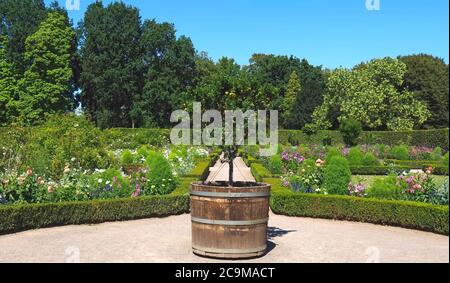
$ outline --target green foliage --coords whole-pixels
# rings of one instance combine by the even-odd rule
[[[261,164],[257,163],[252,163],[251,166],[251,171],[253,175],[257,181],[261,181],[265,178],[272,176],[272,173]]]
[[[447,152],[442,159],[442,164],[443,166],[447,166],[448,168],[449,164],[449,152]]]
[[[364,155],[361,150],[361,149],[357,147],[354,147],[349,150],[349,155],[348,153],[347,159],[349,162],[350,166],[362,166],[363,164]]]
[[[78,202],[68,202],[30,205],[0,206],[0,234],[10,233],[33,229],[55,226],[85,224],[93,224],[114,221],[122,221],[155,217],[161,217],[181,214],[189,212],[189,196],[184,194],[169,196],[156,196],[110,200],[102,200]]]
[[[425,103],[431,112],[430,118],[425,122],[424,126],[428,128],[447,128],[449,124],[449,69],[447,64],[441,59],[430,55],[420,54],[402,57],[398,59],[407,65],[407,72],[405,73],[403,87],[414,93],[415,97]]]
[[[401,165],[396,165],[392,166],[359,166],[350,168],[353,175],[384,175],[388,174],[394,170],[396,172],[404,172],[404,171],[408,172],[414,169],[422,169],[425,171],[428,166],[420,165],[415,166]],[[433,175],[444,175],[449,176],[449,166],[434,165],[433,168]]]
[[[402,160],[406,160],[410,159],[409,150],[407,146],[403,145],[399,145],[394,147],[391,149],[390,155],[393,159]]]
[[[339,130],[341,134],[346,145],[351,146],[355,146],[357,145],[357,141],[360,136],[362,132],[362,130],[361,123],[356,120],[352,119],[347,119],[343,121],[342,122],[339,129]]]
[[[32,129],[26,141],[23,145],[23,165],[31,167],[38,172],[42,174],[46,174],[56,178],[61,176],[66,163],[71,163],[86,170],[93,170],[97,168],[106,168],[110,162],[102,136],[102,132],[84,118],[73,115],[57,115],[51,117],[42,125]]]
[[[362,165],[365,166],[378,166],[380,165],[380,161],[371,153],[369,152],[365,154],[362,160]]]
[[[443,155],[443,151],[442,148],[438,147],[436,147],[430,155],[430,159],[434,161],[438,161],[442,159]]]
[[[364,144],[383,144],[386,146],[393,146],[403,144],[414,146],[438,147],[445,148],[449,148],[449,129],[439,129],[435,130],[398,131],[395,132],[391,131],[366,131],[361,134],[360,140],[370,142]],[[289,144],[294,145],[298,145],[307,142],[314,144],[321,144],[324,136],[332,137],[332,145],[342,144],[343,142],[341,135],[338,131],[320,131],[309,137],[303,131],[285,130],[279,130],[279,143],[285,145]],[[366,138],[370,135],[370,139]]]
[[[342,157],[342,153],[338,149],[334,147],[331,147],[327,149],[327,153],[325,161],[327,165],[331,164],[332,159],[335,157]]]
[[[139,99],[135,100],[132,111],[133,116],[137,122],[137,126],[151,127],[156,125],[160,127],[170,127],[170,113],[176,109],[185,109],[187,100],[186,97],[188,87],[192,87],[195,73],[195,50],[190,39],[184,36],[177,38],[175,28],[173,24],[165,23],[160,24],[153,20],[148,20],[143,23],[140,45],[143,52],[143,59],[145,63],[143,67],[145,79],[142,95]]]
[[[335,122],[330,119],[334,116],[341,122],[347,119],[354,119],[360,122],[365,129],[387,129],[396,131],[403,130],[410,130],[423,124],[431,115],[425,104],[415,98],[412,92],[402,89],[403,81],[407,69],[406,65],[398,60],[390,58],[372,60],[367,63],[356,66],[352,70],[338,69],[329,74],[327,85],[327,93],[324,98],[324,103],[316,109],[313,115],[315,124],[324,129],[330,128]]]
[[[158,153],[154,152],[150,152],[147,158],[146,162],[149,167],[149,171],[146,177],[148,181],[143,189],[144,195],[163,195],[171,193],[175,189],[177,185],[177,181],[173,174],[171,166],[167,160],[164,156]]]
[[[289,81],[286,88],[286,93],[283,102],[282,110],[283,110],[282,114],[285,122],[284,127],[289,127],[289,120],[291,120],[294,115],[294,109],[295,105],[294,105],[301,91],[301,86],[299,78],[296,72],[294,70],[290,76]]]
[[[120,127],[133,127],[133,118],[130,113],[133,106],[133,102],[141,93],[140,89],[142,74],[141,70],[143,59],[140,52],[141,23],[138,9],[127,5],[121,2],[113,2],[106,7],[100,2],[96,2],[88,6],[80,28],[83,44],[81,48],[81,65],[82,69],[81,78],[82,95],[81,97],[84,108],[90,118],[101,128]]]
[[[135,159],[133,155],[130,150],[125,150],[122,154],[121,156],[121,160],[122,166],[130,165],[134,164],[134,161]]]
[[[271,208],[274,213],[290,216],[320,218],[340,220],[364,222],[376,224],[388,225],[434,232],[446,235],[449,235],[449,207],[423,203],[360,198],[356,197],[290,193],[286,189],[283,191],[278,191],[271,196]]]
[[[188,177],[194,177],[198,179],[199,180],[205,173],[206,171],[209,175],[210,162],[206,161],[202,161],[198,163],[194,168],[187,176]]]
[[[7,37],[0,34],[0,125],[4,124],[8,122],[12,119],[13,111],[11,105],[15,98],[17,94],[17,84],[14,72],[13,64],[8,60],[7,56],[8,41]]]
[[[283,162],[280,156],[278,155],[273,155],[269,160],[268,164],[268,168],[272,174],[278,175],[282,173],[283,163]]]
[[[75,106],[75,101],[71,90],[71,85],[74,76],[72,68],[72,62],[76,48],[74,44],[75,38],[75,33],[72,27],[70,27],[68,18],[59,12],[50,12],[47,17],[39,26],[36,32],[26,39],[26,50],[24,54],[26,61],[29,62],[29,67],[24,74],[23,78],[19,80],[18,85],[20,93],[18,101],[14,102],[13,108],[16,108],[20,116],[28,123],[35,123],[43,120],[46,114],[61,113],[74,110]]]
[[[151,149],[146,145],[142,145],[144,146],[139,147],[137,151],[137,153],[139,157],[144,159],[147,158],[147,157],[150,153]]]
[[[321,67],[311,66],[306,59],[305,61],[295,57],[269,55],[263,54],[254,54],[250,60],[250,65],[244,69],[255,82],[254,89],[257,93],[255,97],[258,101],[255,109],[280,109],[286,95],[289,79],[294,71],[299,77],[299,81],[301,89],[293,105],[293,114],[286,122],[282,116],[280,124],[287,126],[290,129],[298,129],[303,128],[306,124],[311,122],[311,115],[316,107],[322,104],[326,78]]]
[[[390,175],[387,177],[379,178],[375,180],[371,187],[367,191],[368,197],[381,199],[385,199],[396,200],[401,199],[402,193],[403,193],[401,188],[397,186],[397,175]]]
[[[105,134],[105,140],[111,149],[128,149],[133,150],[140,147],[148,145],[159,147],[165,146],[169,143],[170,135],[170,131],[163,129],[135,129],[115,128],[113,129],[107,129],[103,131]]]
[[[15,73],[18,76],[22,76],[25,71],[29,66],[29,62],[24,58],[25,48],[25,40],[31,35],[36,32],[41,21],[45,19],[47,11],[43,0],[0,0],[0,33],[8,35],[10,44],[6,50],[7,60],[14,65]]]
[[[329,194],[346,195],[348,194],[348,186],[351,180],[351,172],[349,168],[348,162],[344,157],[334,156],[324,170],[324,177],[325,181],[324,186],[325,189]]]

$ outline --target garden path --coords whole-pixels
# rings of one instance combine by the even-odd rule
[[[219,261],[198,257],[192,254],[190,247],[190,215],[182,215],[156,219],[149,219],[93,225],[68,226],[29,231],[8,235],[0,236],[0,262],[143,262],[152,263],[181,262],[198,263]],[[449,237],[440,235],[399,228],[368,224],[304,218],[292,218],[271,214],[269,234],[270,249],[266,256],[243,262],[256,262],[267,263],[290,262],[300,263],[309,262],[319,263],[338,262],[449,262]]]

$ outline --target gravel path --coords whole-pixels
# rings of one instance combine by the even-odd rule
[[[96,225],[69,226],[29,231],[10,235],[0,236],[0,262],[148,262],[187,262],[191,263],[202,262],[220,262],[192,255],[190,248],[190,215],[182,215],[159,219],[151,219],[123,222],[107,223]],[[379,226],[369,224],[302,218],[291,218],[283,216],[271,215],[269,226],[270,250],[266,256],[245,262],[255,262],[270,263],[275,262],[318,263],[339,262],[449,262],[449,237],[407,229]]]

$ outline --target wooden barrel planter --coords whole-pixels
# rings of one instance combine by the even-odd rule
[[[201,183],[192,183],[191,190],[192,243],[194,253],[201,256],[226,259],[237,259],[258,257],[264,255],[267,249],[267,230],[269,215],[270,185],[264,184],[248,187],[233,187],[205,185]]]

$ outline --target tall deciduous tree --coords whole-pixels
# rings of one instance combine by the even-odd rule
[[[173,25],[168,23],[158,23],[153,20],[144,21],[141,42],[141,46],[143,51],[144,73],[144,86],[142,95],[134,105],[134,115],[141,114],[140,124],[147,127],[152,126],[158,126],[163,127],[170,126],[170,116],[172,111],[185,107],[186,100],[190,99],[186,96],[188,87],[192,87],[195,73],[195,50],[190,39],[184,36],[177,38],[175,29]]]
[[[32,123],[36,122],[42,119],[46,113],[55,113],[68,111],[72,111],[75,106],[75,101],[71,90],[71,83],[73,79],[72,62],[74,52],[73,43],[75,36],[75,32],[69,24],[68,18],[58,11],[49,12],[47,17],[39,26],[38,30],[27,38],[26,43],[25,60],[29,66],[19,84],[20,97],[16,104],[19,113],[27,122]]]
[[[292,56],[280,56],[260,54],[254,54],[250,60],[250,65],[244,69],[258,82],[258,89],[264,98],[260,100],[265,102],[265,108],[276,109],[282,109],[283,101],[286,94],[286,88],[291,75],[295,71],[300,79],[301,90],[294,104],[293,116],[287,120],[282,117],[281,122],[285,127],[295,129],[300,129],[307,123],[311,122],[311,116],[315,108],[322,104],[326,78],[325,77],[321,67],[316,67],[309,64],[307,60],[301,60]]]
[[[282,108],[284,121],[285,122],[285,126],[286,128],[289,123],[289,119],[290,121],[293,117],[294,107],[295,102],[296,102],[301,91],[301,87],[299,78],[296,72],[294,71],[291,75],[288,83],[287,86]]]
[[[425,104],[414,98],[412,93],[404,90],[400,90],[403,83],[403,79],[406,72],[406,65],[398,60],[390,58],[371,60],[369,63],[358,65],[352,70],[338,69],[330,74],[327,85],[327,93],[324,99],[324,104],[317,108],[313,115],[314,121],[319,128],[324,129],[331,127],[330,114],[331,109],[336,108],[339,114],[338,121],[349,119],[360,121],[364,128],[369,129],[408,130],[421,126],[427,120],[430,115]]]
[[[81,54],[81,65],[82,69],[81,78],[82,94],[81,98],[84,108],[89,115],[101,128],[116,127],[132,127],[132,119],[130,115],[133,106],[133,102],[140,93],[142,84],[142,64],[141,51],[139,42],[141,34],[141,23],[138,9],[128,6],[121,2],[115,2],[104,8],[101,2],[97,2],[90,5],[87,9],[84,20],[81,24],[81,41],[82,45]]]
[[[46,17],[46,10],[44,0],[0,0],[0,33],[3,33],[9,37],[9,44],[6,55],[9,61],[14,64],[17,74],[22,75],[28,67],[27,63],[24,58],[26,38],[36,31],[40,22]]]
[[[414,93],[415,97],[425,103],[431,112],[430,118],[425,122],[424,126],[430,128],[444,128],[449,127],[449,67],[442,59],[434,57],[430,55],[423,54],[399,57],[401,61],[407,65],[407,71],[405,75],[403,87]]]

